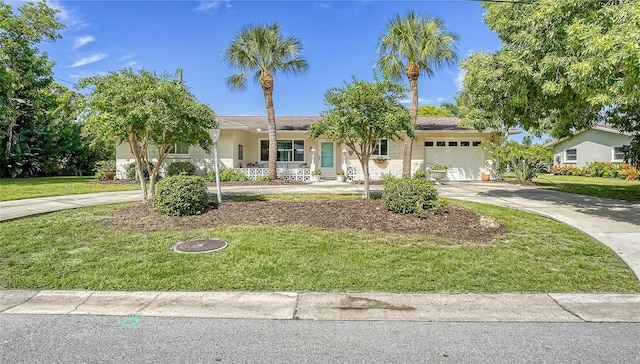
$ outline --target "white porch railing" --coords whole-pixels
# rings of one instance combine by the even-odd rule
[[[307,168],[294,168],[290,169],[282,168],[277,168],[276,172],[279,179],[286,179],[294,181],[310,182],[311,178],[311,170]],[[259,177],[264,176],[269,176],[269,168],[252,168],[234,168],[234,171],[239,171],[243,173],[251,180],[255,180]]]
[[[384,175],[390,174],[397,177],[402,177],[402,169],[388,169],[370,168],[369,173],[370,181],[381,180]],[[347,182],[358,181],[364,181],[364,173],[362,169],[354,167],[348,167],[347,169],[346,178]]]

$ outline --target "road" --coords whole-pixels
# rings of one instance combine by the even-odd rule
[[[2,314],[0,318],[0,363],[544,363],[640,363],[640,324],[584,323],[473,323],[385,321],[314,321],[177,318],[70,315],[24,315]]]

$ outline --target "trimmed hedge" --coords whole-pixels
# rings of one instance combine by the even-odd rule
[[[439,211],[446,207],[446,202],[439,200],[437,191],[427,179],[405,177],[405,178],[386,179],[382,195],[383,204],[386,209],[395,213],[410,214],[416,214],[422,218],[427,218],[426,214],[427,210]]]
[[[176,176],[170,176],[163,179],[156,185],[156,191],[152,201],[154,210],[170,216],[182,216],[203,214],[209,202],[206,181],[204,178],[196,176],[178,175]]]
[[[195,175],[196,167],[190,162],[183,161],[181,162],[174,162],[169,165],[167,169],[167,176],[184,175]]]
[[[240,171],[237,171],[230,168],[221,168],[220,171],[220,182],[226,182],[245,181],[249,179],[246,174]],[[211,171],[206,175],[206,179],[211,182],[216,182],[216,175],[215,171]]]

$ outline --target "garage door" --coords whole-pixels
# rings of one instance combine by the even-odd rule
[[[484,165],[484,152],[482,148],[482,142],[479,140],[461,140],[444,139],[440,140],[429,140],[425,141],[425,166],[428,167],[434,163],[447,164],[451,165],[446,177],[444,180],[454,181],[477,180],[481,179],[481,170]]]

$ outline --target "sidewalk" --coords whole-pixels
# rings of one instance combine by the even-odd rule
[[[84,291],[31,291],[9,290],[0,292],[0,314],[87,314],[129,316],[134,315],[159,316],[331,320],[384,320],[558,322],[640,322],[640,295],[606,294],[431,294],[252,292],[106,292]],[[492,204],[536,213],[570,225],[590,235],[609,247],[640,277],[640,203],[617,201],[500,183],[462,182],[436,186],[442,197]],[[141,200],[140,191],[128,191],[54,197],[0,202],[0,221],[36,214],[78,207]],[[223,186],[223,195],[236,194],[308,193],[362,193],[362,186],[326,181],[307,185],[243,186]],[[372,192],[381,190],[382,186],[372,185]]]
[[[99,315],[132,316],[136,322],[145,316],[166,317],[230,318],[296,320],[386,320],[468,322],[640,322],[640,295],[616,294],[431,294],[268,292],[107,292],[85,291],[35,291],[9,290],[0,292],[0,314]]]

